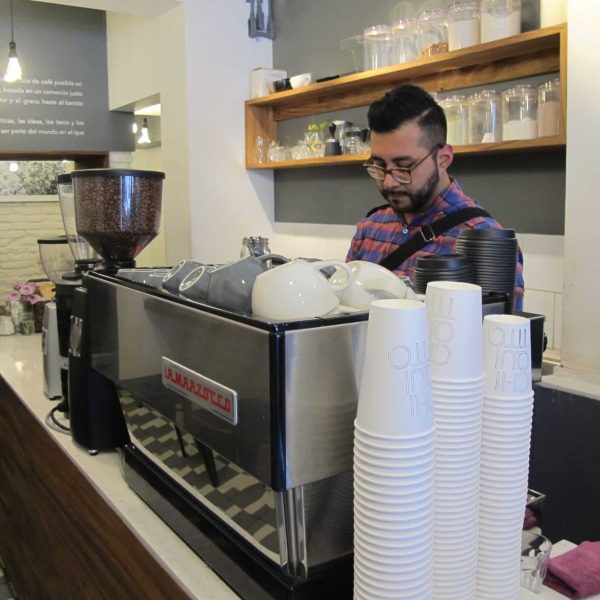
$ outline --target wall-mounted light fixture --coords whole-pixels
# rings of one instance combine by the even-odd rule
[[[151,138],[150,140],[149,134],[147,118],[144,118],[141,130],[141,134],[137,141],[138,144],[147,144],[151,143]]]
[[[9,56],[7,69],[3,81],[11,83],[21,80],[22,76],[22,70],[18,60],[16,49],[16,44],[14,40],[14,30],[13,7],[13,0],[10,0],[10,14],[11,36],[11,40],[9,43]]]

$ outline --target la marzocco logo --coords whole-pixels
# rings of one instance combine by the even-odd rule
[[[224,419],[233,425],[237,425],[237,392],[193,371],[163,356],[161,360],[163,385],[188,399],[196,405]]]

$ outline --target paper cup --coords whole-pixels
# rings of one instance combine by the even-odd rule
[[[425,306],[420,302],[412,300],[380,300],[372,303],[369,316],[356,422],[363,431],[386,436],[422,435],[433,427],[433,416],[431,390],[431,379],[428,349],[427,319]]]
[[[476,379],[481,376],[483,370],[481,340],[482,291],[477,285],[459,282],[439,281],[428,283],[426,293],[426,303],[429,320],[429,331],[432,377],[437,380],[446,380],[450,381]]]
[[[531,391],[531,354],[530,323],[529,319],[512,315],[488,315],[484,317],[483,328],[483,346],[486,396],[521,396]]]

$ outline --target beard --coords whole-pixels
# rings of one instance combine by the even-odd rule
[[[409,191],[402,187],[398,186],[391,188],[385,188],[380,190],[381,194],[390,205],[394,211],[398,216],[408,213],[418,213],[432,201],[440,179],[438,170],[436,169],[425,183],[418,190]]]

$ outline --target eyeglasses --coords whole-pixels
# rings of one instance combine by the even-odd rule
[[[432,148],[432,150],[410,167],[394,167],[389,169],[369,162],[363,164],[369,176],[378,181],[384,181],[387,175],[389,173],[396,182],[404,184],[408,184],[412,182],[412,172],[436,150],[442,147],[442,146],[438,144]]]

